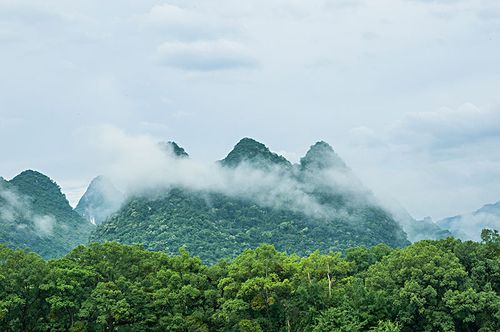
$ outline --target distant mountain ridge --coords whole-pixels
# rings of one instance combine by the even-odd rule
[[[492,204],[487,204],[475,211],[466,214],[445,218],[436,222],[441,227],[450,231],[453,236],[465,240],[480,240],[480,234],[482,229],[487,228],[500,230],[500,201]]]
[[[28,170],[21,173],[9,181],[0,180],[0,242],[12,248],[23,248],[32,250],[47,258],[59,257],[65,254],[78,245],[86,242],[93,226],[78,215],[71,207],[58,185],[48,177],[36,171]]]

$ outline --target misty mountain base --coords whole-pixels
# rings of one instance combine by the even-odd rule
[[[158,199],[138,198],[132,200],[108,220],[96,228],[91,237],[91,241],[116,241],[126,244],[144,244],[147,249],[175,254],[183,245],[193,254],[200,257],[207,263],[214,263],[222,258],[234,258],[245,249],[255,248],[262,243],[271,243],[281,250],[306,256],[316,249],[324,251],[344,250],[350,247],[362,245],[371,246],[384,242],[392,247],[400,247],[408,244],[405,237],[398,224],[382,210],[370,207],[357,210],[357,222],[351,222],[335,218],[316,218],[288,210],[263,207],[247,200],[232,198],[222,194],[197,192],[175,189]]]
[[[175,254],[180,246],[186,245],[190,252],[202,258],[204,262],[213,263],[222,258],[235,257],[245,249],[255,248],[261,243],[271,243],[281,250],[302,255],[310,254],[314,249],[329,251],[340,250],[361,245],[371,246],[381,243],[394,247],[401,247],[409,244],[405,233],[389,212],[379,205],[327,143],[319,142],[313,145],[299,164],[294,165],[284,158],[270,151],[265,145],[250,138],[243,138],[233,150],[208,173],[218,180],[203,187],[199,184],[208,181],[200,178],[198,183],[189,178],[175,183],[175,178],[163,189],[134,195],[116,212],[96,228],[91,237],[91,241],[116,241],[126,244],[144,244],[147,249]],[[194,168],[183,149],[171,142],[170,163],[175,165],[174,170]],[[98,206],[98,202],[87,201],[88,210]],[[165,151],[169,144],[160,146]]]
[[[414,331],[498,331],[500,327],[500,237],[497,231],[483,230],[482,243],[452,239],[422,241],[401,249],[392,249],[385,245],[351,248],[343,255],[339,253],[322,254],[317,250],[305,258],[280,252],[271,245],[264,244],[253,250],[246,250],[232,261],[223,260],[212,266],[204,265],[199,258],[190,256],[183,248],[177,256],[148,251],[139,246],[127,246],[112,242],[78,247],[63,258],[47,261],[34,254],[0,247],[0,330],[5,331],[270,331],[298,332],[365,331],[407,332]]]
[[[147,149],[153,158],[135,163],[119,162],[114,177],[100,176],[94,179],[74,210],[70,206],[59,186],[45,175],[34,171],[24,171],[9,182],[0,178],[0,241],[9,247],[30,249],[46,258],[61,257],[81,243],[115,241],[125,244],[140,244],[151,250],[174,254],[183,246],[206,263],[212,264],[223,258],[234,258],[246,249],[253,249],[262,243],[271,243],[279,250],[300,255],[308,255],[317,249],[327,252],[341,250],[360,245],[373,246],[382,243],[394,248],[406,246],[412,241],[423,239],[437,239],[449,237],[451,233],[429,220],[416,221],[402,208],[392,210],[379,202],[326,142],[318,142],[311,146],[299,163],[294,164],[268,149],[265,145],[250,138],[242,138],[225,158],[213,164],[205,165],[190,159],[188,153],[175,142],[158,143],[152,142]],[[491,228],[496,229],[500,220],[500,216],[492,214],[492,207],[480,214],[489,213]],[[454,228],[461,228],[462,222],[456,222]],[[128,167],[135,167],[132,173],[126,171]]]

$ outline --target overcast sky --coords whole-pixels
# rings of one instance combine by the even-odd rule
[[[176,140],[193,158],[207,161],[221,159],[241,137],[251,136],[296,162],[316,140],[328,141],[368,187],[381,196],[391,196],[418,218],[431,215],[435,219],[477,209],[484,204],[500,200],[500,2],[496,0],[237,0],[161,1],[137,0],[0,0],[0,175],[8,179],[27,168],[40,170],[58,182],[73,204],[93,177],[101,172],[102,162],[95,157],[87,143],[95,128],[103,125],[115,127],[132,136],[149,135],[158,140]]]

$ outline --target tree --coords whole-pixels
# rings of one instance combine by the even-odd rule
[[[442,250],[431,241],[422,241],[403,249],[394,251],[379,262],[370,267],[367,272],[366,283],[368,290],[374,290],[385,302],[384,306],[391,308],[389,319],[397,319],[401,322],[403,331],[430,331],[438,329],[445,331],[455,331],[453,315],[445,305],[443,297],[447,291],[462,291],[467,286],[468,280],[467,273],[453,252]]]
[[[35,254],[17,250],[13,251],[0,245],[0,326],[2,331],[24,331],[43,330],[46,325],[45,318],[47,314],[47,309],[40,286],[42,285],[48,272],[47,264],[42,258]]]

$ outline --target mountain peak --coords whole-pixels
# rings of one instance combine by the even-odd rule
[[[124,195],[119,191],[109,179],[103,176],[98,176],[92,180],[83,196],[82,196],[75,209],[76,212],[93,224],[100,224],[110,215],[120,207],[124,199]]]
[[[11,199],[3,199],[2,209],[8,213],[0,213],[0,238],[10,246],[18,248],[29,248],[46,258],[60,257],[78,245],[85,242],[85,238],[89,235],[92,226],[78,215],[72,208],[58,185],[47,176],[37,171],[28,170],[21,173],[8,182],[8,189],[12,191]]]
[[[300,159],[300,164],[302,169],[310,169],[312,168],[317,169],[336,168],[347,169],[346,165],[343,161],[335,152],[331,146],[327,143],[323,141],[319,141],[310,147],[310,148],[304,157]]]
[[[173,153],[174,156],[181,158],[188,158],[189,156],[185,149],[178,145],[176,142],[172,141],[167,141],[169,142],[160,142],[159,145],[162,150],[167,152],[169,153]]]
[[[44,174],[40,172],[32,170],[26,170],[15,176],[12,180],[8,181],[18,187],[21,191],[25,191],[29,194],[33,186],[40,188],[50,189],[55,192],[58,192],[62,195],[60,186],[54,181],[50,178]]]
[[[274,164],[288,167],[292,164],[282,156],[279,155],[270,151],[268,147],[261,143],[251,138],[245,137],[238,142],[233,149],[220,163],[224,166],[235,167],[244,162],[249,162],[253,164],[265,165]]]
[[[101,175],[100,175],[96,177],[89,183],[88,190],[102,190],[102,188],[109,187],[115,188],[113,183],[106,177]]]

